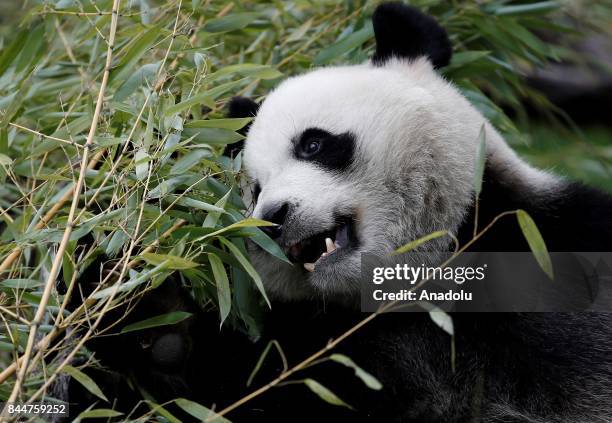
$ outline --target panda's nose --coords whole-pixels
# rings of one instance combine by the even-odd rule
[[[276,204],[265,209],[262,214],[262,219],[276,224],[278,226],[265,226],[259,228],[269,236],[274,239],[278,238],[282,233],[282,226],[284,223],[288,213],[289,207],[287,203],[283,203],[281,204]]]

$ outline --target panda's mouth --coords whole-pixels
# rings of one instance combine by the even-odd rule
[[[317,267],[330,260],[338,258],[353,249],[358,245],[358,240],[356,235],[354,219],[351,217],[344,217],[337,220],[338,224],[328,230],[316,234],[302,240],[294,244],[289,248],[288,255],[292,262],[301,264],[306,271],[310,272],[314,272]]]

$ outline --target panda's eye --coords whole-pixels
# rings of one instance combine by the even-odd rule
[[[293,154],[296,159],[309,162],[332,171],[341,171],[345,169],[350,165],[354,158],[356,138],[351,132],[347,132],[336,134],[331,133],[323,129],[313,127],[305,130],[299,135],[292,140],[293,146]]]
[[[253,188],[253,198],[256,202],[261,192],[261,188],[259,183],[255,183],[254,187]]]
[[[307,155],[313,155],[319,152],[321,148],[321,142],[318,140],[312,140],[307,142],[307,144],[304,149],[304,153]]]
[[[313,128],[305,131],[298,140],[296,146],[296,154],[300,159],[311,160],[317,155],[322,152],[324,145],[331,134],[322,130]]]

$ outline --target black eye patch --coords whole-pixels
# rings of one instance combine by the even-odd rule
[[[294,155],[296,159],[306,161],[313,162],[329,170],[338,171],[344,170],[350,165],[354,158],[356,140],[354,135],[349,132],[336,135],[322,129],[316,128],[308,128],[300,135],[294,139]]]

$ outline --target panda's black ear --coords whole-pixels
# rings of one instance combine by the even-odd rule
[[[259,108],[259,104],[247,97],[236,96],[229,100],[227,118],[234,118],[255,117]],[[226,146],[223,154],[229,157],[235,157],[238,152],[242,150],[244,143],[244,139],[235,143]],[[250,126],[250,123],[238,131],[238,132],[245,136]]]
[[[382,67],[391,57],[413,59],[424,56],[428,57],[435,68],[443,67],[449,64],[452,54],[452,46],[445,29],[440,26],[432,16],[426,15],[414,7],[397,2],[379,4],[372,17],[376,43],[376,50],[371,62]]]

